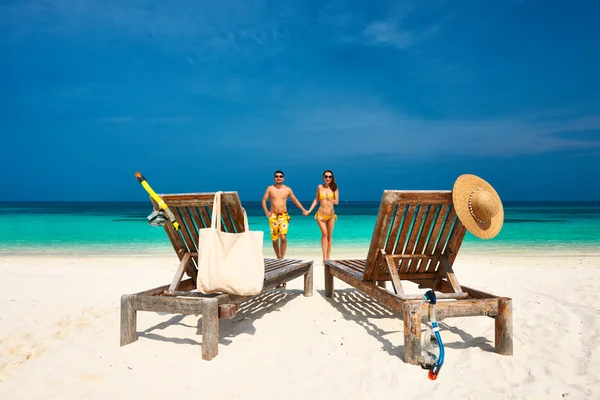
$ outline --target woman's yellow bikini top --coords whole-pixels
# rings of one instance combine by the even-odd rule
[[[335,195],[334,194],[333,192],[329,192],[326,196],[323,192],[320,192],[320,199],[325,199],[327,197],[333,199]]]

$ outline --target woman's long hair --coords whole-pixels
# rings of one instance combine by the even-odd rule
[[[337,186],[333,172],[331,170],[327,170],[323,172],[323,178],[325,174],[330,173],[332,177],[331,179],[330,186],[331,190],[334,192],[337,190],[338,186]]]

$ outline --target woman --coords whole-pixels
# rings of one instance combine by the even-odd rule
[[[323,256],[323,260],[329,260],[331,251],[332,241],[332,234],[337,216],[334,211],[334,205],[339,204],[339,192],[332,170],[326,170],[323,174],[323,184],[318,185],[315,198],[311,206],[306,215],[310,214],[315,206],[320,200],[320,205],[315,217],[322,234],[321,240]]]

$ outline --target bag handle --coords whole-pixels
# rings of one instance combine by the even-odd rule
[[[219,231],[221,230],[221,191],[217,191],[215,194],[213,202],[213,206],[211,218],[211,228],[215,229]]]
[[[213,206],[211,218],[211,228],[221,231],[221,191],[217,191],[215,195],[213,202]],[[242,207],[243,216],[244,222],[244,232],[249,232],[250,230],[246,211],[244,207]]]
[[[244,232],[249,232],[249,225],[247,215],[245,208],[242,207],[243,216],[244,220]]]

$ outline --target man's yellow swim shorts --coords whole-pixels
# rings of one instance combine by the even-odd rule
[[[274,241],[279,239],[280,235],[287,235],[290,217],[287,212],[279,214],[272,213],[269,219],[271,238]]]

